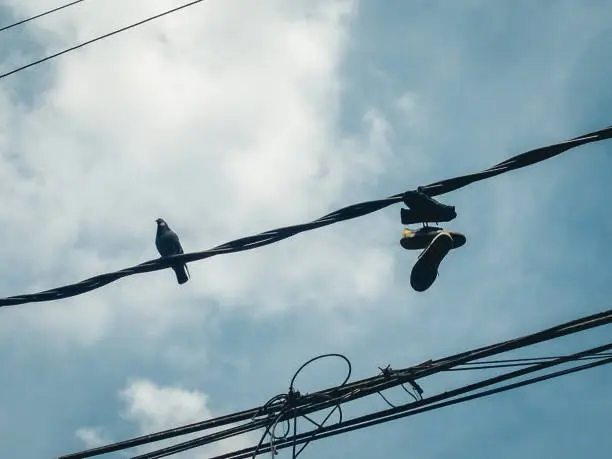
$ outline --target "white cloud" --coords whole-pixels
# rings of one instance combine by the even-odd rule
[[[334,0],[262,0],[254,7],[237,0],[211,0],[2,80],[0,87],[0,241],[0,291],[3,296],[48,288],[155,257],[153,219],[165,216],[190,252],[277,226],[309,220],[341,206],[487,166],[521,150],[581,133],[580,100],[589,96],[570,75],[606,74],[590,60],[584,68],[585,52],[611,22],[605,15],[566,2],[552,9],[487,7],[419,8],[398,3],[377,16],[367,13],[374,3],[361,2],[363,26],[350,32],[357,2]],[[459,218],[448,226],[468,233],[468,245],[446,259],[435,287],[420,296],[409,290],[408,277],[415,254],[400,250],[398,209],[305,234],[272,246],[191,264],[192,281],[178,288],[170,271],[134,276],[70,300],[3,309],[0,324],[1,356],[21,370],[7,373],[0,450],[6,457],[48,457],[45,441],[60,450],[79,425],[104,425],[106,430],[80,430],[80,438],[92,442],[131,435],[110,426],[117,409],[94,402],[116,392],[127,371],[158,381],[177,380],[192,388],[201,383],[219,400],[247,406],[282,388],[296,365],[319,352],[347,352],[361,375],[386,362],[401,366],[531,330],[572,311],[571,300],[587,301],[594,290],[578,286],[571,260],[584,247],[582,266],[605,286],[605,265],[598,269],[588,259],[596,243],[590,237],[574,247],[572,229],[552,225],[550,204],[582,205],[563,190],[575,169],[564,158],[443,197],[458,208]],[[174,0],[89,2],[28,25],[23,34],[46,54],[176,5]],[[140,379],[123,391],[127,424],[137,430],[182,420],[176,413],[183,402],[190,417],[212,415],[205,395]],[[23,426],[37,424],[44,432],[32,456],[11,436]],[[22,17],[55,6],[52,1],[0,1]],[[9,38],[11,50],[2,70],[38,57],[16,49],[22,41]],[[39,385],[40,367],[47,368],[44,387]],[[14,444],[18,454],[3,453]],[[466,451],[456,440],[451,449]]]
[[[87,449],[97,448],[106,444],[109,443],[108,437],[106,438],[102,429],[98,428],[81,428],[76,431],[76,435],[78,439],[82,441]]]
[[[53,75],[48,86],[38,88],[32,105],[24,108],[9,90],[0,90],[2,189],[12,200],[0,217],[0,235],[10,243],[0,248],[3,259],[20,267],[19,283],[2,286],[7,295],[44,289],[156,257],[153,219],[163,215],[181,237],[186,251],[200,250],[235,237],[317,217],[339,204],[350,204],[340,199],[352,185],[371,183],[384,171],[391,128],[379,108],[364,113],[364,132],[351,137],[339,134],[340,62],[347,43],[347,28],[354,2],[343,0],[281,2],[266,0],[246,15],[242,1],[208,2],[38,66],[28,72]],[[34,315],[26,304],[9,317],[65,340],[90,344],[104,337],[119,317],[155,321],[151,326],[171,327],[180,305],[169,310],[166,303],[214,300],[226,305],[247,303],[254,314],[292,307],[326,298],[327,307],[370,300],[386,288],[393,261],[377,244],[364,245],[357,252],[349,241],[360,231],[348,225],[344,234],[322,234],[245,255],[219,257],[190,267],[194,280],[178,291],[168,271],[120,281],[93,293],[43,307]],[[31,24],[29,32],[49,52],[117,26],[115,7],[106,2],[81,6]],[[175,3],[137,1],[115,6],[126,13],[122,21],[138,19]],[[42,10],[46,2],[7,2],[23,16]]]
[[[207,396],[197,391],[188,391],[183,389],[171,387],[160,387],[149,380],[132,380],[121,393],[121,397],[126,406],[124,417],[129,420],[137,423],[140,431],[145,432],[152,432],[208,419],[213,417],[207,405]]]
[[[197,391],[191,391],[180,387],[160,386],[148,380],[136,379],[129,382],[127,386],[121,391],[120,396],[124,406],[123,418],[137,426],[139,434],[147,434],[192,423],[204,421],[218,416],[210,410],[207,394]],[[251,435],[243,435],[189,451],[175,456],[179,458],[202,458],[211,455],[221,454],[230,450],[243,448],[249,446],[255,437]],[[211,433],[212,430],[179,437],[139,448],[143,452],[161,448]]]

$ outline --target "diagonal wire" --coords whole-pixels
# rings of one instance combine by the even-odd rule
[[[94,38],[58,52],[24,65],[2,74],[0,74],[0,79],[4,78],[21,71],[55,58],[109,37],[136,27],[162,17],[202,2],[205,0],[195,0],[155,15],[140,21]]]
[[[362,216],[372,213],[402,201],[405,192],[382,199],[359,203],[340,209],[311,222],[272,230],[231,241],[208,250],[154,259],[129,268],[95,276],[80,282],[37,293],[13,296],[0,299],[0,307],[36,302],[43,302],[64,299],[91,291],[127,276],[166,269],[178,263],[185,263],[208,258],[218,255],[246,251],[281,241],[301,233]],[[431,197],[447,193],[484,179],[507,172],[532,165],[560,154],[568,150],[582,145],[612,138],[612,125],[606,128],[562,142],[532,150],[509,159],[481,172],[444,180],[418,189]]]
[[[417,401],[364,415],[326,427],[316,429],[287,437],[273,444],[270,442],[219,455],[209,459],[242,459],[269,452],[273,447],[278,450],[336,435],[372,426],[378,424],[460,403],[542,381],[607,364],[612,362],[610,357],[593,362],[483,391],[483,389],[555,366],[579,360],[582,356],[595,355],[603,350],[612,348],[612,342],[604,345],[551,361],[534,365],[528,368],[507,373],[470,384]],[[180,444],[172,447],[133,457],[130,459],[158,459],[201,446],[208,444],[215,440],[212,435]]]
[[[433,196],[447,193],[466,186],[477,181],[496,176],[509,171],[514,170],[549,159],[577,146],[596,141],[612,137],[612,125],[599,131],[583,135],[554,145],[538,148],[516,156],[495,165],[490,168],[480,172],[438,182],[428,185],[423,189],[428,195]]]
[[[473,364],[464,364],[454,368],[448,369],[444,371],[463,371],[480,370],[528,366],[540,362],[550,361],[564,357],[565,356],[549,356],[547,357],[539,357],[527,358],[511,359],[496,361],[484,362],[473,362]],[[612,353],[603,353],[596,356],[586,356],[575,359],[577,360],[597,360],[603,358],[612,357]]]
[[[400,370],[390,370],[381,375],[347,383],[302,396],[287,410],[287,395],[276,396],[262,406],[194,424],[179,427],[64,456],[59,459],[82,459],[127,449],[202,431],[221,428],[232,425],[232,427],[149,453],[142,458],[152,459],[205,445],[224,438],[253,430],[270,426],[270,420],[275,419],[281,422],[327,409],[363,398],[400,385],[471,363],[475,364],[486,358],[604,326],[612,323],[612,310],[609,310],[579,318],[538,332],[438,359]],[[521,376],[533,371],[532,368],[544,369],[571,361],[586,360],[591,358],[600,360],[612,357],[606,350],[612,347],[610,343],[606,346],[575,354],[555,357],[536,357],[528,368],[512,371],[512,375]],[[444,399],[438,398],[419,399],[419,403],[438,403]],[[500,375],[486,381],[501,383],[506,376]],[[409,409],[417,408],[423,405],[411,403]],[[401,411],[406,405],[398,405],[393,408]],[[507,361],[523,361],[527,359],[508,359]],[[483,387],[470,386],[473,391]],[[386,414],[392,415],[400,411],[393,411]],[[277,417],[284,412],[286,417]]]
[[[583,371],[612,363],[612,358],[608,358],[539,376],[468,395],[426,406],[413,410],[408,410],[403,407],[396,412],[388,413],[397,409],[389,409],[384,413],[376,413],[352,419],[343,423],[323,428],[318,432],[305,432],[273,445],[278,450],[290,447],[294,444],[300,444],[346,433],[403,418],[485,397],[556,378],[566,375]],[[252,456],[253,447],[212,457],[208,459],[245,459]],[[272,446],[268,443],[260,447],[259,454],[270,452]]]
[[[31,21],[48,15],[66,8],[77,4],[86,0],[76,0],[38,14],[18,21],[13,23],[6,26],[0,27],[0,32],[4,31]]]

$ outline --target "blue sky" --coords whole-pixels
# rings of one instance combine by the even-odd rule
[[[162,215],[179,234],[186,251],[200,250],[244,235],[313,219],[346,204],[385,196],[445,178],[486,168],[517,153],[612,125],[609,46],[612,35],[612,10],[605,1],[437,1],[261,0],[255,9],[238,0],[210,1],[0,81],[0,192],[4,205],[0,220],[0,297],[46,289],[155,258],[154,219]],[[456,207],[460,216],[447,227],[466,233],[469,242],[446,259],[434,287],[420,295],[410,289],[408,278],[416,255],[400,249],[399,206],[353,221],[310,232],[269,247],[190,265],[193,280],[178,288],[170,271],[134,276],[70,300],[2,309],[0,324],[0,458],[36,459],[70,453],[101,440],[116,440],[261,404],[286,388],[300,363],[320,353],[340,352],[352,359],[356,379],[376,374],[378,365],[401,367],[520,335],[609,308],[611,219],[606,211],[611,161],[609,141],[580,148],[533,167],[470,186],[439,199]],[[612,373],[607,367],[311,444],[303,457],[369,457],[479,458],[608,456],[611,405],[607,393]],[[0,72],[176,5],[168,0],[122,2],[93,0],[1,35]],[[58,6],[51,0],[0,0],[1,24]],[[539,353],[574,351],[605,340],[604,330],[538,349]],[[299,390],[308,391],[335,383],[330,366],[310,369]],[[458,376],[422,382],[425,391],[451,388]],[[384,408],[383,400],[371,400],[366,407]],[[206,457],[205,452],[193,451],[185,459]]]

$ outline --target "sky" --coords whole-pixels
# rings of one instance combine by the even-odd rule
[[[316,218],[345,205],[383,197],[443,179],[483,169],[521,152],[612,125],[611,61],[612,9],[605,0],[400,1],[348,0],[208,0],[184,10],[0,80],[0,297],[52,288],[155,258],[155,219],[162,216],[179,235],[186,252],[201,250],[247,235]],[[409,275],[417,254],[401,249],[399,205],[359,219],[308,232],[267,247],[190,264],[191,280],[180,287],[169,270],[128,277],[87,294],[59,301],[0,309],[0,458],[48,459],[97,445],[257,406],[287,389],[293,372],[305,361],[321,353],[344,353],[353,363],[353,378],[374,376],[386,363],[398,368],[529,333],[609,308],[612,217],[606,211],[612,143],[606,141],[577,148],[547,162],[472,185],[439,198],[457,209],[458,217],[444,227],[467,234],[467,244],[446,257],[433,288],[421,294],[410,289]],[[302,457],[405,457],[407,452],[420,459],[514,457],[609,457],[612,371],[605,367],[310,444]],[[0,34],[0,73],[178,5],[172,0],[90,0]],[[57,0],[0,0],[0,26],[58,6]],[[307,392],[335,385],[343,368],[336,362],[323,362],[307,371],[297,389]],[[604,330],[532,352],[574,352],[605,341]],[[175,456],[196,459],[252,444],[256,435]],[[426,395],[450,388],[474,374],[421,381]],[[384,409],[384,401],[373,398],[356,409]],[[389,396],[402,401],[401,391]]]

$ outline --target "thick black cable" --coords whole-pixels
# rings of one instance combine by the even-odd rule
[[[205,0],[195,0],[147,18],[138,22],[129,25],[105,34],[99,36],[53,54],[14,69],[6,73],[0,74],[0,79],[4,78],[13,74],[63,55],[93,43],[144,24],[159,18],[202,2]]]
[[[197,438],[174,445],[150,452],[134,456],[133,459],[158,459],[172,455],[219,441],[241,435],[263,428],[267,428],[266,423],[261,421],[234,427],[218,432],[210,434],[205,437]]]
[[[612,137],[612,126],[608,126],[607,128],[570,139],[564,142],[549,146],[541,147],[513,157],[490,168],[480,172],[438,182],[422,187],[422,191],[431,196],[435,196],[453,191],[466,186],[472,183],[504,173],[534,164],[549,159],[577,146]]]
[[[431,360],[415,366],[399,370],[386,369],[383,374],[349,383],[320,391],[295,397],[293,404],[295,411],[288,413],[286,404],[287,394],[281,394],[274,397],[263,406],[210,420],[139,437],[64,456],[59,459],[82,459],[159,441],[200,431],[217,428],[246,421],[251,423],[236,428],[253,430],[270,425],[270,420],[284,410],[287,415],[278,421],[291,420],[292,413],[298,416],[302,416],[349,402],[419,379],[454,368],[507,352],[552,340],[612,323],[612,309],[580,318],[531,334],[435,360]],[[216,432],[213,437],[209,435],[170,447],[176,451],[183,445],[189,449],[215,441],[224,432]],[[575,354],[557,357],[553,360],[548,357],[543,361],[536,358],[534,364],[545,368],[552,363],[586,358],[588,355]],[[604,350],[600,349],[599,356],[605,356]]]
[[[218,428],[227,425],[251,419],[256,414],[264,407],[260,407],[212,419],[158,432],[111,444],[98,447],[72,454],[62,456],[58,459],[83,459],[100,455],[119,451],[173,438],[205,430]],[[253,421],[247,425],[251,428],[245,432],[258,429],[266,426],[266,420]],[[241,429],[236,428],[237,434],[244,433]]]
[[[341,390],[336,387],[303,397],[303,401],[311,400],[317,398],[342,397],[344,401],[351,401],[395,386],[404,381],[425,377],[474,360],[488,357],[575,333],[608,324],[612,322],[612,310],[602,312],[570,321],[533,334],[476,349],[422,364],[403,370],[397,370],[390,373],[397,379],[391,379],[387,376],[379,376],[346,384]],[[62,457],[62,459],[78,459],[97,455],[141,445],[235,422],[241,419],[250,419],[261,414],[265,410],[269,410],[269,414],[278,413],[274,409],[280,410],[284,406],[284,402],[266,406],[215,419],[145,436],[111,445],[104,446],[72,455]],[[332,406],[337,402],[331,402],[311,406],[307,413]],[[190,443],[197,446],[197,439]]]
[[[158,459],[189,450],[211,444],[221,439],[220,435],[230,431],[231,429],[207,435],[147,453],[132,457],[131,459]],[[265,430],[256,446],[252,450],[252,454],[256,453],[263,445],[268,445],[273,444],[278,441],[282,441],[288,437],[288,434],[279,437],[271,435],[272,441],[265,443],[263,441],[270,432],[273,425],[269,424],[265,426]],[[338,408],[340,415],[338,423],[342,422],[342,413],[340,405],[336,404],[319,426],[321,427]],[[295,419],[302,416],[314,424],[317,424],[301,411],[299,415],[293,414],[292,418],[294,421],[294,436],[296,427]],[[273,424],[278,423],[288,412],[278,414],[274,419]],[[252,426],[248,425],[244,427],[249,427],[249,431],[256,430]],[[229,438],[229,435],[223,435],[223,438]],[[307,446],[308,441],[302,443]],[[79,458],[84,456],[73,456]],[[58,459],[65,459],[63,457]]]
[[[529,335],[458,354],[431,362],[426,362],[419,367],[414,367],[419,369],[415,378],[420,378],[452,368],[465,363],[471,362],[528,346],[540,343],[589,329],[612,323],[612,310],[608,310],[588,316],[573,320]],[[413,367],[412,372],[416,371]]]
[[[18,21],[13,23],[6,26],[0,27],[0,32],[7,30],[34,20],[48,15],[66,8],[77,4],[86,0],[76,0],[54,8],[30,17]]]
[[[334,426],[327,431],[318,433],[314,440],[318,440],[329,437],[346,433],[403,418],[445,407],[454,405],[515,389],[547,380],[601,366],[612,363],[612,357],[604,360],[598,361],[564,370],[514,383],[508,384],[501,387],[484,391],[448,401],[439,403],[435,405],[426,406],[417,410],[404,412],[383,418],[373,419],[363,423],[347,426]],[[242,459],[250,456],[250,451],[246,451],[240,455],[236,454],[231,455],[227,454],[208,458],[211,459]],[[308,431],[294,441],[300,443],[307,441],[309,434]],[[275,446],[277,450],[286,448],[290,446],[289,444],[280,444]],[[269,448],[265,444],[262,449],[262,453],[269,452]],[[289,441],[294,442],[291,438]]]
[[[235,253],[275,243],[301,233],[369,214],[402,201],[403,192],[384,199],[365,202],[349,206],[331,213],[311,222],[272,230],[256,235],[238,239],[207,250],[151,260],[132,267],[113,272],[95,276],[80,282],[37,293],[13,296],[0,299],[0,307],[29,303],[59,300],[86,293],[127,276],[166,269],[177,263],[188,263],[222,254]],[[474,182],[506,172],[531,165],[560,154],[574,147],[611,138],[612,134],[612,125],[604,129],[556,144],[540,148],[518,155],[481,172],[438,182],[419,188],[424,193],[433,196],[450,192]]]
[[[136,447],[205,430],[213,429],[245,421],[251,421],[247,424],[235,427],[207,436],[210,442],[252,431],[269,425],[269,416],[275,416],[281,412],[284,416],[287,405],[287,394],[280,394],[273,397],[260,407],[250,409],[208,420],[152,434],[140,436],[135,438],[63,456],[59,459],[82,459]],[[349,360],[342,354],[331,353],[318,356],[307,361],[296,370],[290,382],[290,390],[296,397],[300,395],[294,391],[294,385],[297,377],[305,367],[322,358],[335,357],[343,360],[347,365],[347,373],[343,380],[337,387],[342,387],[351,376],[352,366]],[[202,439],[197,438],[184,443],[192,446]],[[173,451],[177,444],[160,451],[166,452]],[[151,454],[150,458],[157,457]],[[315,399],[317,394],[312,394]],[[261,419],[262,415],[266,417]],[[226,436],[227,432],[231,434]]]
[[[304,397],[305,402],[317,397],[332,397],[331,402],[312,405],[302,409],[307,413],[328,408],[338,403],[333,397],[342,398],[342,403],[355,400],[396,386],[404,382],[408,382],[425,377],[474,360],[525,347],[608,324],[612,323],[612,310],[602,312],[571,321],[533,334],[466,352],[423,364],[403,370],[392,371],[391,375],[397,379],[391,379],[387,376],[379,376],[347,384],[341,388],[334,388],[309,395],[310,399]]]
[[[275,429],[279,422],[285,419],[301,396],[299,392],[295,390],[295,382],[297,377],[305,367],[320,359],[334,357],[344,360],[347,365],[347,374],[339,386],[340,387],[346,383],[350,377],[352,369],[350,361],[343,354],[322,354],[309,360],[298,368],[291,380],[288,394],[280,394],[273,397],[253,416],[252,422],[242,426],[238,426],[164,448],[135,456],[134,459],[155,459],[171,455],[228,438],[253,431],[265,427],[259,443],[262,444],[266,436],[270,435],[272,442],[281,440],[289,435],[289,429],[281,436],[275,435]],[[283,403],[278,412],[274,415],[272,421],[266,420],[254,421],[266,408],[279,403]],[[342,422],[342,410],[337,404],[323,421],[323,425],[335,410],[339,408],[339,422]],[[90,456],[79,455],[72,458],[81,458]],[[103,453],[111,452],[107,450]]]
[[[318,429],[295,436],[295,438],[287,438],[284,442],[280,442],[273,446],[278,450],[283,449],[295,445],[318,440],[324,438],[341,434],[397,419],[468,401],[470,400],[505,391],[548,379],[602,365],[612,362],[612,358],[608,358],[600,361],[560,371],[555,373],[534,378],[516,383],[451,400],[433,405],[426,406],[410,411],[400,411],[400,413],[385,417],[375,417],[362,423],[352,422],[363,419],[359,418],[348,421],[343,425],[337,425],[331,426],[328,430]],[[237,459],[250,457],[253,453],[253,448],[249,448],[244,450],[239,451],[240,455],[222,455],[209,459]],[[260,445],[259,455],[270,451],[270,444]],[[183,452],[192,448],[181,448],[178,452]],[[154,459],[159,459],[168,455],[157,455]],[[138,456],[131,459],[144,459],[146,458]],[[372,414],[362,418],[373,416]]]
[[[480,398],[559,377],[565,375],[582,371],[611,363],[612,357],[586,364],[509,384],[495,388],[460,397],[458,396],[478,388],[485,388],[493,384],[492,380],[497,379],[497,382],[514,378],[514,372],[495,378],[466,386],[416,402],[392,408],[351,419],[342,423],[319,429],[316,433],[312,431],[302,433],[274,445],[277,450],[288,448],[295,444],[301,444],[307,441],[316,441],[324,438],[346,433],[403,418]],[[240,450],[211,457],[208,459],[245,459],[252,456],[253,446]],[[270,451],[270,444],[263,444],[258,453],[263,454]],[[557,365],[568,361],[564,360],[557,363],[547,363],[548,366]],[[603,347],[610,348],[612,343]],[[589,350],[578,354],[593,351]],[[535,368],[530,371],[539,371]]]
[[[609,358],[522,381],[460,397],[464,394],[488,387],[493,385],[554,366],[570,362],[579,356],[592,354],[602,350],[612,348],[612,343],[606,345],[580,352],[572,356],[561,358],[555,361],[535,365],[531,368],[515,371],[479,382],[466,385],[456,389],[433,396],[418,402],[414,402],[354,418],[340,423],[294,435],[274,444],[274,448],[278,450],[336,435],[364,428],[421,413],[464,402],[564,375],[611,363],[612,358]],[[269,453],[273,444],[267,443],[254,447],[250,447],[216,456],[208,459],[243,459],[251,457],[255,453],[260,454]],[[160,459],[170,454],[150,456],[137,456],[130,459]],[[172,454],[185,451],[192,448],[177,448]]]

